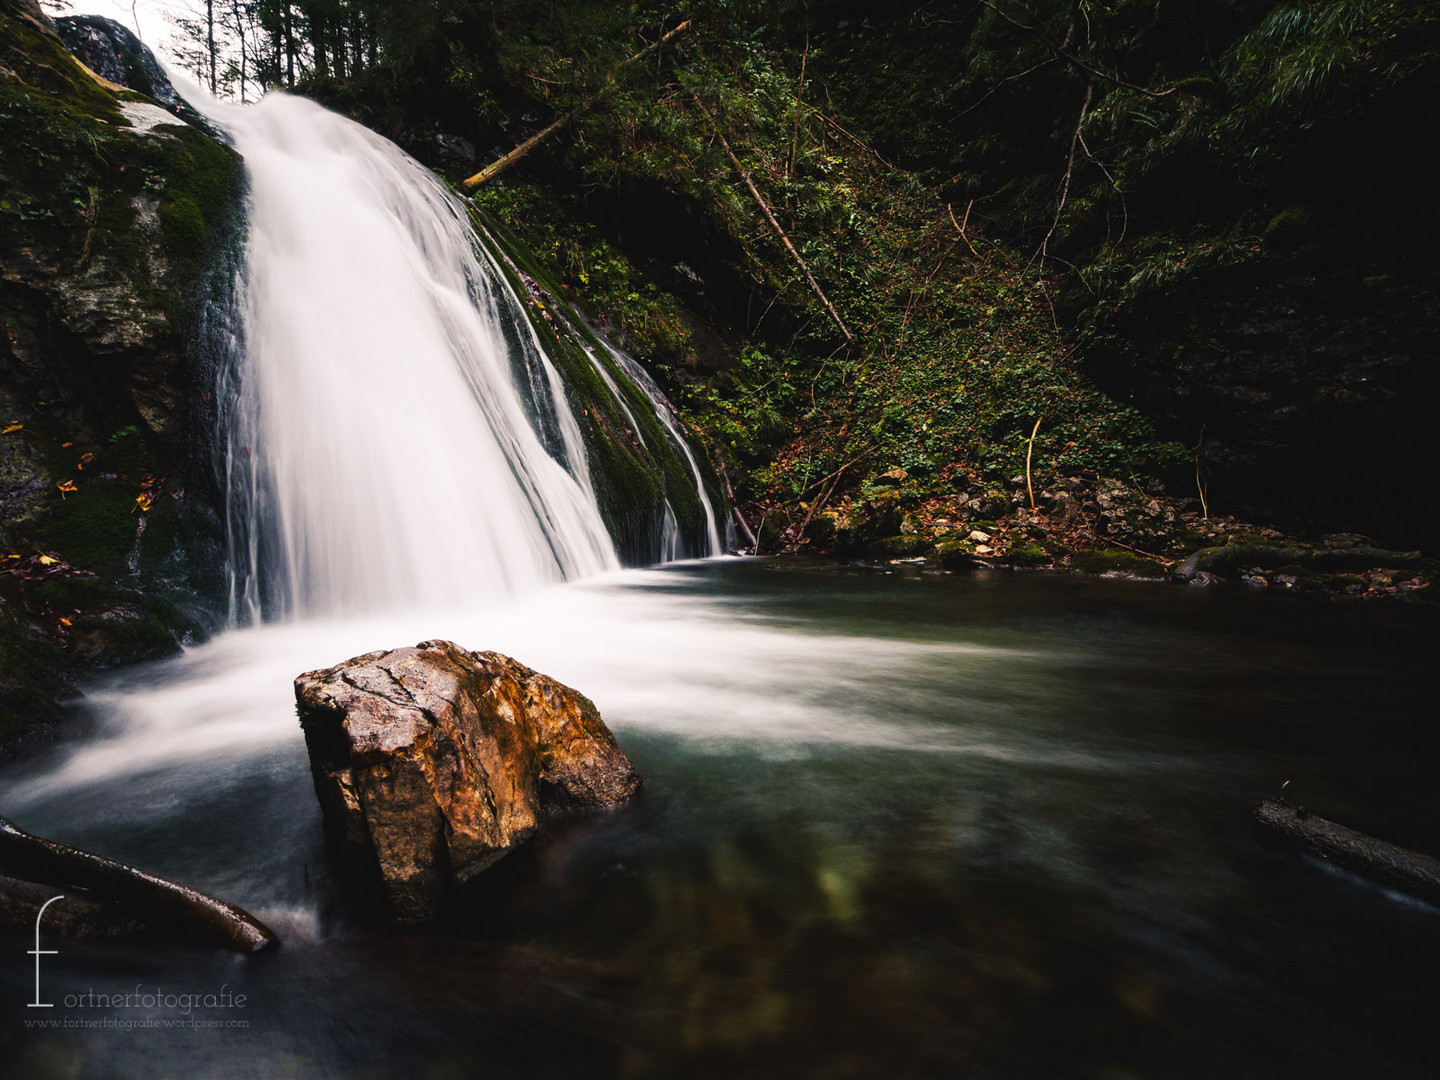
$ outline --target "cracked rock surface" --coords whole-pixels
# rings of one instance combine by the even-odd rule
[[[473,877],[530,837],[549,814],[570,809],[615,806],[632,798],[641,781],[592,703],[581,694],[497,652],[470,652],[449,641],[431,640],[412,647],[368,653],[331,668],[302,674],[295,681],[297,704],[327,830],[377,876],[389,913],[400,922],[421,922],[441,912],[455,884]]]

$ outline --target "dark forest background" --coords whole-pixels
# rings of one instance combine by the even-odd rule
[[[569,119],[511,172],[479,189],[475,200],[536,250],[561,287],[654,368],[780,543],[797,541],[820,496],[832,510],[899,484],[922,532],[965,498],[1002,493],[1029,455],[1048,483],[1109,478],[1191,499],[1201,518],[1224,513],[1300,531],[1357,530],[1394,546],[1434,545],[1436,457],[1429,422],[1436,379],[1436,214],[1424,161],[1439,83],[1440,14],[1425,0],[1188,0],[755,3],[742,0],[665,4],[346,0],[288,3],[215,3],[185,27],[194,71],[237,96],[267,85],[298,89],[375,127],[456,181],[559,119]],[[689,26],[638,64],[622,62],[686,21]]]

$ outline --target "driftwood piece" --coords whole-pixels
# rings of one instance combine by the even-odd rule
[[[189,926],[241,953],[253,953],[278,945],[278,939],[272,931],[242,909],[188,887],[100,856],[30,834],[0,817],[0,871],[23,881],[84,890],[92,899],[117,902],[136,911]]]
[[[1283,801],[1267,800],[1254,811],[1254,820],[1262,829],[1293,847],[1347,869],[1381,885],[1401,891],[1440,907],[1440,860],[1379,840],[1312,814]]]

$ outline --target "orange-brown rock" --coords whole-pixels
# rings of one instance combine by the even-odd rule
[[[565,809],[615,806],[636,794],[641,781],[589,699],[497,652],[470,652],[448,641],[433,640],[409,648],[372,652],[328,669],[301,674],[295,681],[297,702],[326,828],[377,868],[390,912],[401,922],[421,921],[439,913],[455,884],[474,876],[530,837],[548,814]]]

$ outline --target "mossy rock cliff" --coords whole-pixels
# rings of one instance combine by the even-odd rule
[[[244,172],[235,152],[140,94],[98,77],[70,56],[38,8],[18,0],[0,2],[0,441],[0,669],[0,746],[43,727],[72,676],[87,667],[173,652],[187,635],[199,635],[221,592],[216,484],[209,451],[213,429],[211,352],[243,221]]]

